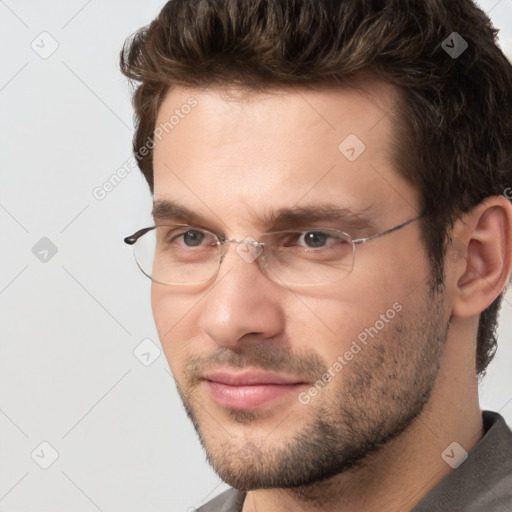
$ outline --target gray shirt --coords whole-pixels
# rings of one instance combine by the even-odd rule
[[[508,512],[512,512],[512,432],[501,415],[491,411],[482,411],[484,436],[470,452],[467,459],[443,479],[438,485],[433,488],[411,512]],[[241,512],[246,492],[231,488],[216,497],[197,510],[197,512]]]

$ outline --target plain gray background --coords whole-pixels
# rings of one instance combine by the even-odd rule
[[[0,281],[0,512],[190,511],[227,488],[207,464],[192,424],[187,419],[159,344],[150,309],[149,282],[136,268],[131,250],[121,239],[150,222],[151,196],[139,170],[132,171],[100,201],[92,193],[130,159],[133,128],[129,85],[118,69],[118,54],[126,37],[155,17],[165,2],[125,0],[22,1],[0,1],[0,121],[1,145],[0,230],[2,243]],[[512,343],[512,294],[507,294],[501,315],[499,351],[481,385],[481,407],[501,412],[512,425]],[[501,30],[499,43],[508,55],[512,55],[512,0],[492,0],[479,2]]]

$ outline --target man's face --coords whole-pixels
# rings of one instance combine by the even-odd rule
[[[351,467],[405,430],[423,410],[432,392],[446,339],[449,314],[440,298],[429,295],[429,266],[417,221],[397,231],[357,246],[353,271],[342,281],[317,287],[288,288],[266,278],[255,261],[248,263],[230,243],[217,277],[204,286],[174,286],[152,283],[152,306],[158,333],[184,405],[197,431],[210,463],[224,481],[236,488],[297,487],[325,479]],[[172,128],[154,148],[154,200],[176,202],[200,216],[199,226],[229,239],[256,238],[275,227],[255,220],[278,209],[316,206],[327,203],[366,215],[374,224],[369,228],[351,226],[344,220],[314,221],[314,227],[335,228],[348,232],[354,239],[371,236],[419,215],[419,194],[394,170],[390,155],[392,121],[386,111],[397,101],[393,88],[376,82],[368,95],[356,90],[282,90],[269,94],[227,99],[220,89],[198,90],[174,89],[168,94],[159,111],[157,127],[176,115]],[[239,375],[248,371],[277,373],[295,383],[237,387],[206,381],[206,374],[219,370]],[[193,108],[182,107],[197,101]]]

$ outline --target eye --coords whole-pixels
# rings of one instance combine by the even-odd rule
[[[191,229],[178,236],[183,236],[183,240],[186,246],[193,247],[197,246],[201,244],[205,237],[205,233],[201,231],[193,229]]]
[[[321,231],[311,231],[297,232],[291,232],[286,235],[286,239],[284,243],[284,247],[289,247],[294,245],[298,245],[304,247],[312,249],[316,249],[325,247],[326,242],[330,239],[332,239],[332,243],[336,243],[336,241],[341,241],[336,239],[336,237]],[[296,244],[297,240],[302,240],[303,243]]]
[[[319,247],[323,247],[326,242],[330,236],[324,233],[320,232],[310,231],[304,234],[304,241],[308,247],[318,248]]]
[[[162,226],[162,234],[161,239],[165,246],[171,246],[175,248],[185,248],[204,247],[210,245],[215,245],[215,242],[212,236],[208,233],[199,229],[191,228],[188,229]],[[205,240],[210,243],[205,244]]]

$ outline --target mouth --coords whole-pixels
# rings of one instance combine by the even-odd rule
[[[307,383],[291,376],[270,372],[245,371],[241,373],[234,373],[227,371],[216,371],[205,374],[204,379],[211,398],[218,404],[224,407],[241,410],[254,410],[287,395],[289,399],[294,392],[298,393],[301,388],[307,385]]]

